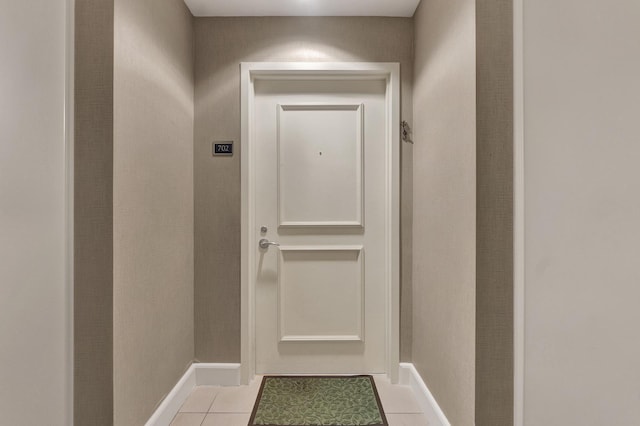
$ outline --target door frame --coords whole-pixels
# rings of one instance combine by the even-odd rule
[[[254,82],[258,80],[307,79],[338,80],[348,79],[361,80],[384,80],[386,84],[386,174],[385,197],[386,201],[385,222],[385,272],[386,306],[385,310],[386,338],[386,372],[393,384],[399,380],[400,322],[400,65],[396,63],[347,62],[251,62],[241,64],[241,280],[241,382],[247,384],[255,375],[255,279],[255,248],[258,243],[258,233],[255,218],[255,130],[253,126],[253,116],[255,92]]]

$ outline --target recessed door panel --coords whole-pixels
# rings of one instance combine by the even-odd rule
[[[279,161],[278,194],[279,226],[283,227],[318,226],[362,226],[363,186],[362,178],[363,112],[364,106],[360,104],[292,104],[278,106],[278,157]]]
[[[281,342],[327,341],[363,341],[364,265],[362,247],[318,247],[280,247],[279,284],[279,321]]]

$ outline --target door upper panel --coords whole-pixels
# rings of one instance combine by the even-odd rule
[[[363,226],[363,128],[364,104],[297,103],[278,105],[278,158],[279,164],[278,187],[278,210],[280,227],[336,226]]]

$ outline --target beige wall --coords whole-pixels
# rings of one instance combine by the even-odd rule
[[[75,131],[74,154],[75,158],[74,247],[74,425],[113,426],[113,136],[113,0],[75,0]]]
[[[66,2],[62,0],[35,0],[27,2],[1,1],[0,6],[0,108],[0,425],[37,425],[66,426],[71,422],[72,335],[69,321],[72,308],[67,273],[68,258],[66,250],[67,233],[65,119],[72,111],[65,111],[66,83]]]
[[[398,18],[197,18],[196,23],[196,115],[194,157],[195,171],[195,301],[196,359],[205,362],[240,362],[240,77],[239,66],[242,61],[364,61],[401,62],[403,117],[412,123],[412,64],[413,20]],[[403,212],[403,247],[402,358],[410,359],[411,311],[411,291],[412,147],[403,143]],[[216,140],[235,140],[236,154],[229,158],[211,158],[211,143]]]
[[[512,0],[476,0],[476,34],[477,90],[476,94],[477,116],[477,246],[476,261],[477,266],[476,291],[476,426],[509,426],[513,424],[513,73],[513,23]]]
[[[415,34],[414,108],[415,126],[414,176],[413,331],[413,362],[452,424],[459,426],[474,426],[475,377],[476,231],[476,97],[475,0],[423,0],[415,15]]]
[[[640,90],[640,64],[638,22],[640,18],[640,3],[634,0],[607,2],[596,0],[524,0],[524,68],[525,290],[525,425],[633,425],[640,419],[640,343],[638,327],[640,323],[640,276],[638,267],[640,232],[640,167],[640,129],[638,125]]]
[[[193,18],[181,0],[161,0],[147,1],[115,0],[114,39],[113,240],[114,244],[113,313],[114,424],[118,426],[136,426],[144,424],[162,398],[171,390],[193,359],[194,349],[193,323]]]

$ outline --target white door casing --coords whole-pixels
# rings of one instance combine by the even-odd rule
[[[399,356],[399,64],[373,63],[247,63],[242,65],[242,373],[245,384],[258,371],[262,373],[386,373],[397,382]],[[279,242],[282,246],[259,250],[258,242],[262,237]],[[269,229],[266,233],[259,232],[262,225]]]

